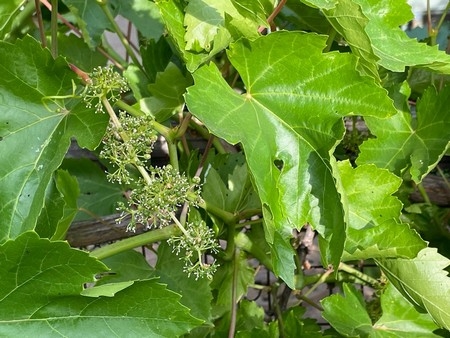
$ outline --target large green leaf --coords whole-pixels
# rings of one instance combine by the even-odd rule
[[[426,247],[426,244],[415,231],[410,229],[408,225],[399,223],[402,204],[398,198],[391,195],[399,189],[402,181],[387,170],[378,168],[374,165],[363,165],[354,169],[348,161],[343,161],[338,164],[341,179],[344,190],[345,198],[348,204],[348,222],[347,235],[343,260],[349,260],[375,258],[383,258],[401,256],[407,258],[414,258],[420,250]]]
[[[432,332],[438,328],[431,318],[428,314],[421,314],[415,310],[413,306],[404,299],[392,285],[388,286],[381,297],[382,316],[373,326],[361,295],[354,287],[348,284],[343,284],[344,296],[336,294],[326,298],[321,302],[325,311],[322,314],[338,332],[345,336],[352,336],[378,338],[393,337],[391,338],[415,337],[417,338],[440,337]]]
[[[54,98],[54,96],[72,94],[72,80],[76,77],[62,58],[53,59],[48,50],[43,50],[38,42],[29,37],[12,44],[0,42],[1,73],[0,82],[0,105],[2,109],[0,116],[0,152],[3,160],[0,169],[0,216],[2,220],[0,231],[0,242],[17,236],[22,232],[33,228],[43,205],[44,195],[52,174],[60,164],[69,146],[71,136],[76,136],[80,145],[93,149],[99,143],[107,123],[107,117],[100,114],[94,114],[92,109],[87,109],[81,100],[66,100]]]
[[[450,99],[450,86],[446,86],[437,94],[435,87],[429,87],[424,93],[416,107],[417,113],[417,119],[412,118],[410,112],[400,112],[387,120],[381,120],[369,117],[365,119],[366,123],[370,130],[376,137],[365,142],[360,146],[361,154],[357,160],[357,164],[374,163],[379,167],[388,169],[398,175],[407,169],[414,181],[419,182],[439,161],[445,153],[450,143]]]
[[[344,133],[342,116],[350,114],[368,115],[384,117],[395,113],[392,103],[384,91],[369,78],[360,76],[355,69],[357,61],[352,55],[336,53],[321,54],[327,37],[295,32],[277,32],[253,41],[243,40],[234,44],[228,54],[230,61],[239,72],[245,84],[247,92],[241,96],[226,84],[215,66],[203,67],[194,73],[195,86],[189,88],[186,99],[190,110],[215,134],[234,144],[242,143],[255,184],[263,205],[268,240],[274,252],[274,271],[293,287],[295,267],[289,240],[293,228],[300,228],[308,222],[329,242],[329,252],[324,254],[324,260],[337,265],[342,253],[345,237],[344,213],[335,183],[332,152]]]
[[[66,242],[51,242],[45,239],[40,239],[34,232],[27,232],[16,239],[8,241],[0,247],[0,271],[2,278],[2,287],[0,291],[0,336],[35,336],[36,334],[47,337],[71,337],[90,336],[94,333],[99,336],[140,336],[175,337],[185,333],[202,322],[188,314],[188,309],[178,302],[180,296],[170,291],[163,285],[154,280],[136,282],[126,289],[116,293],[114,297],[85,297],[80,295],[83,283],[92,282],[96,273],[107,270],[104,265],[84,252],[70,248]]]
[[[391,259],[381,260],[377,262],[382,269],[386,276],[392,283],[409,301],[420,309],[426,310],[433,318],[437,322],[439,326],[450,330],[450,279],[446,270],[450,263],[449,259],[439,254],[435,248],[426,248],[419,252],[418,256],[412,260],[404,259]]]

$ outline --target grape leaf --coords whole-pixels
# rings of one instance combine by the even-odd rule
[[[104,31],[107,30],[113,31],[113,27],[96,1],[80,0],[61,0],[69,9],[76,19],[78,26],[87,45],[92,49],[98,46],[101,42],[101,38]],[[107,6],[111,6],[111,1],[108,2]]]
[[[361,152],[357,160],[357,164],[372,163],[381,168],[385,168],[400,176],[404,170],[408,170],[414,182],[419,183],[426,174],[433,169],[445,153],[450,144],[450,112],[448,108],[450,104],[450,86],[446,86],[438,94],[433,86],[426,90],[416,106],[417,114],[417,119],[413,119],[409,112],[400,112],[388,119],[382,121],[368,116],[365,121],[371,132],[376,135],[377,139],[370,139],[363,143],[360,148]]]
[[[434,337],[438,337],[440,336],[431,332],[439,328],[428,314],[420,313],[406,300],[404,298],[392,284],[389,284],[384,291],[381,297],[382,317],[373,325],[376,332],[375,336],[380,337],[386,337],[386,332],[389,332],[389,337],[415,337],[419,338]]]
[[[70,95],[72,91],[72,80],[76,77],[62,58],[53,59],[49,51],[42,49],[39,43],[31,37],[27,37],[12,44],[0,42],[1,73],[0,82],[0,104],[2,111],[0,118],[0,152],[4,160],[0,168],[0,215],[3,222],[0,232],[0,243],[9,238],[14,238],[22,232],[33,228],[43,205],[45,192],[53,172],[60,164],[70,144],[70,136],[75,136],[81,145],[93,149],[100,141],[108,121],[107,116],[93,113],[93,109],[87,109],[81,100],[67,100],[54,98],[59,95]]]
[[[322,317],[328,321],[338,332],[344,335],[352,337],[368,337],[372,327],[371,319],[366,310],[364,300],[359,292],[351,285],[344,282],[342,286],[344,295],[336,294],[327,297],[320,302],[324,310],[322,313]]]
[[[192,80],[188,73],[188,77],[184,76],[178,67],[173,63],[169,63],[165,70],[157,74],[156,77],[155,83],[148,85],[148,89],[152,96],[144,98],[140,100],[140,106],[143,111],[146,111],[153,115],[157,121],[165,121],[175,114],[184,103],[183,95],[185,92],[187,86],[191,85]]]
[[[408,224],[400,224],[399,219],[402,208],[402,204],[397,197],[392,196],[400,187],[402,180],[387,170],[378,168],[374,165],[363,165],[353,169],[349,161],[341,161],[338,166],[345,197],[348,207],[348,224],[343,261],[347,260],[394,257],[399,256],[407,258],[414,258],[420,250],[424,248],[426,244],[415,231],[410,229]]]
[[[410,7],[405,0],[352,0],[360,5],[365,16],[369,19],[365,28],[365,30],[371,41],[374,52],[380,59],[378,63],[383,67],[396,72],[403,72],[407,66],[416,66],[425,68],[447,74],[450,74],[450,57],[443,52],[438,50],[438,46],[429,46],[423,43],[418,43],[417,40],[409,38],[407,35],[400,27],[412,19],[413,17]]]
[[[392,103],[384,90],[379,87],[368,77],[361,77],[355,69],[356,60],[352,55],[335,53],[321,54],[327,37],[295,32],[276,32],[251,42],[246,40],[234,43],[228,55],[232,64],[239,71],[248,92],[240,96],[225,83],[215,66],[202,67],[193,74],[195,85],[189,88],[186,98],[189,109],[215,134],[233,144],[242,143],[255,184],[263,205],[267,239],[273,249],[274,269],[292,288],[295,284],[294,277],[295,268],[289,239],[293,228],[300,228],[307,223],[312,224],[329,243],[330,252],[326,254],[325,261],[338,265],[343,250],[345,228],[343,211],[335,184],[332,153],[344,133],[342,116],[349,114],[370,115],[384,117],[395,113]]]
[[[440,327],[450,330],[450,290],[450,279],[447,271],[444,270],[450,263],[449,259],[439,254],[435,248],[427,248],[420,251],[416,258],[412,259],[385,259],[377,261],[377,263],[394,286],[413,304],[418,308],[427,311],[433,318]]]
[[[413,306],[404,299],[392,285],[388,285],[381,297],[381,305],[383,313],[380,319],[373,326],[361,295],[352,285],[344,283],[343,286],[344,292],[344,296],[338,294],[330,296],[321,301],[324,311],[322,315],[342,335],[354,337],[354,336],[375,338],[388,337],[418,337],[440,337],[431,332],[438,328],[428,314],[421,314],[415,310]]]
[[[14,20],[21,11],[23,6],[23,0],[12,0],[8,1],[2,1],[0,4],[0,40],[3,40],[8,33],[9,33],[14,21]]]
[[[187,277],[186,273],[183,271],[184,263],[178,256],[173,254],[172,249],[167,243],[161,243],[158,249],[158,258],[153,275],[159,277],[159,282],[166,284],[169,289],[181,295],[180,303],[189,308],[192,315],[207,322],[211,321],[211,308],[212,294],[209,280],[206,278],[195,279],[194,277]]]
[[[0,272],[2,276],[2,287],[0,291],[0,336],[35,336],[36,332],[47,337],[91,336],[93,332],[101,336],[139,336],[172,337],[182,335],[202,322],[188,314],[188,309],[178,302],[180,296],[170,291],[163,285],[154,280],[135,282],[124,290],[117,292],[114,297],[89,297],[81,296],[83,283],[93,281],[94,274],[107,269],[104,265],[84,252],[70,248],[66,242],[51,242],[45,239],[40,239],[34,232],[26,232],[14,240],[7,241],[0,248]]]

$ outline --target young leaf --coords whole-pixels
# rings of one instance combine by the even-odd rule
[[[416,258],[412,259],[388,259],[376,261],[377,263],[394,286],[413,304],[420,309],[425,310],[429,313],[440,327],[450,330],[450,290],[450,279],[447,271],[444,270],[450,263],[449,259],[439,254],[435,248],[426,248],[419,252]]]
[[[45,192],[53,172],[60,164],[69,146],[71,136],[76,136],[81,146],[91,148],[99,143],[108,122],[102,114],[94,115],[92,109],[86,109],[81,100],[59,99],[54,96],[72,95],[72,80],[76,77],[62,58],[53,59],[48,50],[43,50],[38,42],[29,36],[12,44],[0,42],[1,73],[0,82],[0,106],[4,107],[0,119],[0,152],[5,159],[0,167],[0,206],[1,204],[0,216],[3,222],[0,232],[0,243],[10,238],[14,238],[24,231],[33,229],[43,204]]]
[[[365,121],[372,133],[376,135],[377,139],[370,139],[362,144],[360,148],[361,152],[357,160],[357,164],[373,163],[381,168],[385,168],[400,176],[404,170],[408,170],[414,182],[419,183],[426,174],[433,169],[445,153],[450,143],[450,113],[448,109],[450,105],[450,86],[446,86],[437,94],[435,87],[429,87],[424,93],[417,105],[417,119],[413,119],[409,112],[401,112],[383,121],[370,117],[366,118]]]
[[[400,200],[392,195],[396,192],[401,184],[401,180],[387,170],[378,168],[374,165],[363,165],[353,169],[349,161],[341,161],[338,165],[346,203],[348,207],[348,222],[347,235],[343,260],[349,260],[373,258],[383,258],[401,256],[407,258],[414,258],[420,250],[424,248],[426,244],[415,231],[410,229],[408,225],[398,223],[402,207]]]
[[[289,241],[292,228],[300,228],[308,222],[329,242],[330,253],[326,254],[325,261],[338,264],[342,253],[345,236],[344,216],[333,174],[331,154],[344,133],[342,116],[349,114],[369,115],[384,117],[395,113],[392,103],[383,89],[379,87],[368,77],[363,77],[355,70],[356,60],[352,55],[335,53],[321,54],[327,37],[295,32],[277,32],[253,41],[243,40],[235,43],[228,54],[230,61],[239,72],[248,92],[240,96],[225,83],[215,66],[203,67],[194,72],[195,85],[189,88],[186,98],[190,110],[215,134],[231,143],[242,143],[254,181],[263,205],[268,240],[274,251],[274,270],[293,288],[295,264],[288,253],[292,251]],[[275,258],[280,254],[286,257],[282,262]],[[291,48],[286,50],[288,44]]]
[[[193,82],[188,73],[188,77],[184,76],[178,67],[173,63],[169,63],[165,70],[156,75],[156,79],[154,84],[149,84],[148,89],[152,96],[144,98],[140,101],[140,106],[143,111],[147,111],[154,116],[157,121],[165,121],[175,114],[184,103],[183,93],[184,95],[186,88]]]
[[[202,322],[188,314],[188,310],[178,302],[179,296],[154,280],[136,282],[124,290],[116,293],[114,297],[85,297],[80,295],[83,283],[93,281],[94,274],[107,269],[104,265],[84,252],[70,248],[66,242],[51,242],[45,239],[40,239],[34,232],[26,232],[14,241],[10,240],[0,247],[0,271],[2,278],[2,287],[0,291],[0,336],[15,336],[19,333],[24,336],[35,336],[37,331],[42,336],[90,336],[94,332],[100,335],[111,336],[147,336],[172,337],[182,335]]]

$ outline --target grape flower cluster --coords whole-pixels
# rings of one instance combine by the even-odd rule
[[[90,74],[86,82],[86,88],[83,94],[83,98],[88,108],[95,106],[96,112],[102,112],[105,107],[110,115],[111,119],[103,140],[103,147],[100,156],[110,162],[113,168],[107,177],[110,181],[129,186],[131,191],[126,202],[120,202],[117,209],[122,212],[116,222],[121,222],[127,215],[132,216],[127,229],[133,232],[138,224],[142,224],[149,228],[164,227],[174,222],[180,230],[180,234],[167,240],[172,245],[174,254],[183,254],[181,258],[185,263],[184,271],[190,276],[211,278],[216,270],[216,264],[208,264],[202,260],[205,252],[217,253],[219,247],[213,231],[201,220],[182,224],[175,216],[178,209],[185,204],[196,207],[201,200],[199,186],[200,180],[197,176],[190,180],[175,169],[170,164],[163,167],[154,167],[150,165],[151,154],[157,138],[157,132],[153,129],[154,119],[149,115],[133,116],[121,111],[116,117],[111,104],[117,101],[122,93],[129,90],[126,80],[114,71],[112,67],[98,67]],[[141,174],[136,176],[136,170]]]

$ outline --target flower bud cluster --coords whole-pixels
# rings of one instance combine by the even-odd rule
[[[133,180],[127,167],[128,165],[137,166],[141,166],[149,170],[148,164],[150,159],[154,144],[157,139],[157,134],[153,128],[153,118],[147,115],[136,117],[128,115],[124,112],[120,112],[118,117],[120,124],[119,128],[111,122],[104,137],[103,142],[104,146],[100,154],[101,157],[108,160],[117,170],[108,174],[108,179],[112,182],[117,182],[120,184],[130,184]]]
[[[217,263],[210,264],[203,262],[202,255],[207,252],[212,253],[217,253],[220,247],[215,237],[214,231],[206,225],[204,221],[197,221],[186,224],[185,231],[182,235],[173,237],[168,240],[168,242],[172,247],[172,251],[177,255],[181,254],[181,260],[185,262],[184,270],[189,276],[194,275],[196,279],[206,277],[211,280],[217,268]]]
[[[83,94],[83,100],[85,101],[88,108],[95,107],[97,113],[103,112],[102,98],[106,98],[111,104],[117,101],[122,93],[129,91],[128,83],[119,73],[115,72],[112,65],[105,67],[98,67],[94,69],[87,81],[85,92]]]
[[[188,192],[194,187],[186,177],[179,174],[171,165],[159,168],[149,168],[150,182],[147,182],[142,179],[138,181],[135,189],[131,192],[127,203],[120,203],[118,209],[122,211],[123,218],[126,214],[131,214],[131,220],[129,224],[129,230],[134,230],[137,224],[143,224],[148,227],[163,227],[171,223],[171,214],[175,213],[180,206],[188,201]]]

